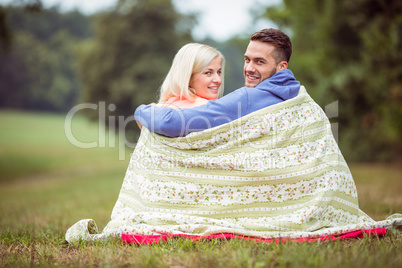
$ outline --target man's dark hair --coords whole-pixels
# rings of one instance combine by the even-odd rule
[[[290,39],[286,34],[279,30],[271,28],[267,29],[264,29],[254,33],[249,40],[254,41],[258,41],[268,43],[274,46],[275,48],[273,57],[276,59],[276,63],[283,61],[289,62],[292,52],[292,45]]]

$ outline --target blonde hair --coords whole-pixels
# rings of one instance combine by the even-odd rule
[[[173,96],[179,96],[181,100],[183,97],[189,100],[195,99],[195,91],[189,87],[190,80],[193,74],[198,73],[205,69],[211,61],[217,57],[220,57],[221,61],[221,72],[222,82],[218,90],[218,97],[223,96],[224,84],[224,67],[225,59],[221,52],[210,46],[196,43],[189,43],[180,49],[175,56],[171,67],[164,81],[161,86],[159,102],[164,102]]]

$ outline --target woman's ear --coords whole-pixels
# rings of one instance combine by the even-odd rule
[[[279,63],[278,64],[276,68],[277,73],[278,72],[284,69],[287,69],[288,67],[288,62],[286,61],[282,61]]]

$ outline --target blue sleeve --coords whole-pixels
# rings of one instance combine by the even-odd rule
[[[207,104],[193,108],[181,109],[161,108],[149,105],[142,105],[137,108],[135,112],[135,119],[151,131],[160,134],[170,137],[186,136],[188,133],[200,131],[217,126],[230,122],[247,114],[248,104],[247,93],[245,88],[241,88],[215,101],[209,101]]]

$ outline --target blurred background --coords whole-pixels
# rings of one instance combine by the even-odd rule
[[[137,106],[157,101],[158,90],[178,49],[188,42],[206,43],[222,51],[227,61],[225,73],[225,94],[243,86],[243,57],[251,34],[261,29],[272,27],[281,29],[292,38],[293,53],[289,66],[297,78],[329,116],[342,152],[350,167],[358,190],[360,208],[378,221],[402,210],[402,72],[402,1],[390,0],[113,0],[0,0],[0,246],[5,243],[29,245],[33,243],[56,244],[63,240],[66,230],[80,219],[91,218],[96,221],[100,229],[106,225],[118,195],[139,131],[132,117]],[[29,254],[20,254],[19,250],[8,257],[5,253],[0,260],[0,267],[4,258],[9,260],[33,261]],[[84,109],[72,109],[86,103],[93,105]]]
[[[402,147],[402,1],[392,0],[252,0],[248,1],[218,0],[114,0],[92,1],[22,0],[16,1],[0,0],[0,110],[3,120],[1,127],[3,134],[17,121],[8,117],[17,113],[22,117],[49,114],[64,115],[76,105],[84,102],[114,104],[113,109],[106,109],[103,116],[96,110],[79,111],[83,117],[99,120],[115,130],[119,120],[108,120],[108,118],[122,116],[126,118],[132,116],[137,106],[156,101],[159,87],[168,71],[174,55],[181,46],[189,42],[206,43],[222,51],[227,61],[225,77],[225,94],[243,86],[243,54],[252,33],[263,28],[278,28],[289,34],[293,43],[293,53],[289,67],[311,95],[323,108],[337,101],[337,111],[330,120],[338,126],[338,141],[346,160],[362,162],[401,162]],[[136,124],[132,122],[124,127],[128,137],[135,141],[138,134]],[[3,148],[0,167],[5,166],[7,156]],[[50,130],[41,128],[42,133]]]

